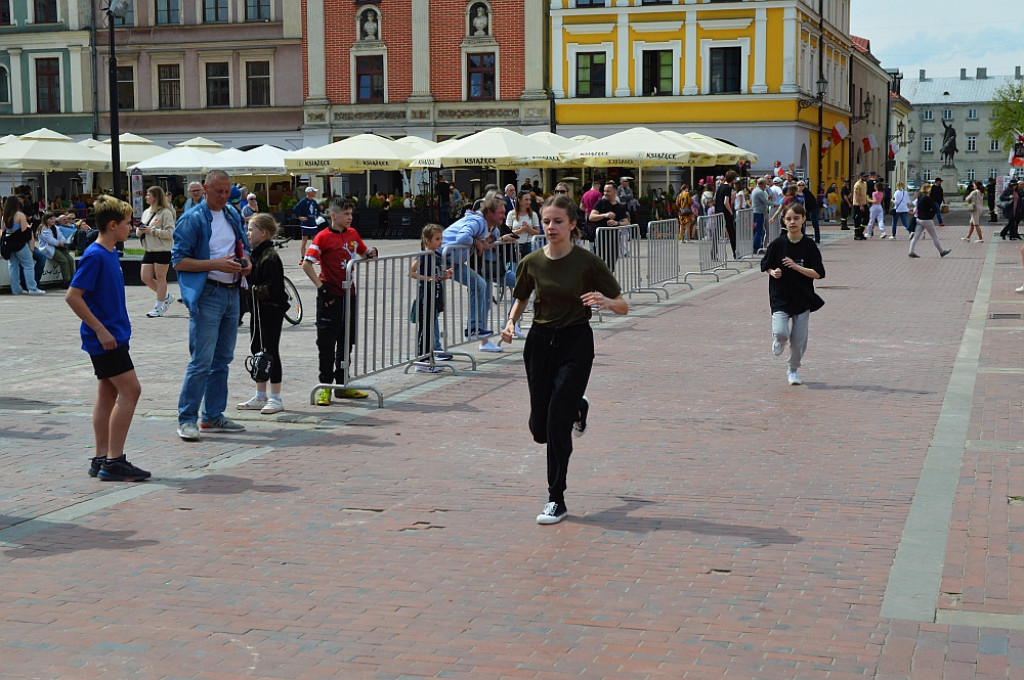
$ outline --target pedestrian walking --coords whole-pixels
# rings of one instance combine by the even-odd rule
[[[151,318],[162,317],[176,298],[167,291],[167,273],[171,260],[171,254],[175,224],[175,215],[173,207],[161,187],[153,184],[147,191],[145,197],[148,206],[142,215],[142,225],[135,229],[145,250],[141,267],[141,278],[144,284],[154,292],[156,297],[153,309],[148,312],[146,316]]]
[[[1000,207],[1008,219],[1007,223],[998,235],[1003,239],[1020,240],[1019,229],[1019,225],[1021,217],[1018,213],[1021,206],[1020,196],[1018,192],[1019,183],[1017,179],[1011,179],[999,198]]]
[[[984,196],[985,189],[983,184],[979,181],[970,183],[971,192],[966,196],[966,203],[969,210],[969,230],[967,235],[961,239],[970,242],[972,234],[976,231],[978,237],[975,242],[979,243],[983,242],[983,237],[980,226],[982,213],[984,208]]]
[[[567,469],[572,450],[572,437],[582,435],[587,429],[589,402],[585,395],[594,359],[594,341],[590,321],[593,310],[607,310],[620,315],[628,313],[628,305],[614,276],[602,259],[574,243],[578,238],[576,205],[567,196],[555,195],[544,202],[541,214],[547,245],[523,258],[518,267],[513,295],[515,301],[501,335],[503,341],[512,342],[516,327],[528,304],[531,294],[535,296],[534,319],[525,343],[524,358],[530,397],[529,427],[535,442],[547,445],[547,469],[548,501],[535,520],[542,525],[558,523],[567,516],[565,497]]]
[[[126,305],[124,277],[116,244],[127,239],[131,229],[132,205],[110,196],[102,196],[95,201],[95,223],[100,235],[85,251],[64,300],[82,321],[80,329],[82,347],[90,356],[98,383],[97,395],[92,418],[95,448],[87,474],[103,481],[145,481],[152,474],[127,461],[124,450],[128,432],[142,391],[129,352],[131,328]]]
[[[897,234],[897,222],[901,221],[908,233],[912,233],[908,222],[908,216],[910,209],[910,195],[903,182],[897,182],[897,188],[892,197],[893,207],[891,231],[892,231],[891,238],[896,240]]]
[[[787,376],[790,385],[802,385],[798,372],[807,347],[810,313],[821,308],[825,302],[814,292],[813,280],[824,278],[825,272],[819,248],[813,240],[802,233],[807,211],[799,202],[788,205],[783,217],[784,233],[770,243],[761,262],[761,270],[769,274],[769,299],[772,315],[773,355],[780,356],[788,343],[790,348]]]
[[[38,288],[33,269],[33,231],[26,215],[22,210],[22,203],[16,195],[12,194],[5,201],[2,214],[2,225],[6,232],[6,243],[10,253],[8,257],[9,279],[12,294],[42,295],[46,293]],[[25,281],[24,288],[19,285],[21,281]]]
[[[949,254],[950,250],[942,248],[935,226],[935,218],[938,211],[938,207],[931,198],[930,194],[933,188],[931,184],[926,183],[922,187],[918,195],[916,209],[917,214],[916,227],[910,242],[908,257],[915,258],[921,257],[914,250],[923,230],[927,231],[942,258]]]

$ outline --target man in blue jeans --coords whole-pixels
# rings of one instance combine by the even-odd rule
[[[494,193],[486,196],[480,203],[480,211],[468,210],[465,216],[445,229],[442,238],[442,250],[455,246],[472,246],[481,258],[493,241],[490,230],[504,224],[506,212],[504,198]],[[486,280],[471,268],[466,260],[467,252],[458,249],[449,264],[454,270],[454,280],[466,287],[469,292],[468,328],[464,330],[466,337],[481,339],[481,351],[500,352],[501,348],[489,341],[483,341],[494,333],[487,328],[491,299],[490,287]]]
[[[207,176],[204,185],[204,200],[180,218],[175,227],[171,260],[177,274],[182,301],[190,311],[189,334],[190,359],[179,397],[178,434],[184,441],[199,441],[200,432],[242,432],[245,427],[224,417],[228,394],[228,373],[236,342],[239,313],[239,284],[251,269],[248,242],[240,215],[228,202],[232,189],[229,175],[221,170],[213,170]],[[198,415],[201,404],[203,409],[201,422]]]

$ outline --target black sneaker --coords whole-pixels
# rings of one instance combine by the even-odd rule
[[[104,461],[106,460],[105,457],[93,457],[90,462],[90,466],[88,471],[88,475],[93,478],[97,477],[98,473]]]
[[[538,524],[545,525],[555,524],[563,520],[567,515],[567,508],[563,502],[548,502],[545,506],[541,514],[537,516],[536,520]]]
[[[577,419],[573,424],[573,436],[577,438],[582,437],[586,430],[587,426],[587,419],[589,411],[589,400],[585,395],[581,400]]]
[[[126,460],[125,455],[119,458],[111,460],[105,460],[98,471],[98,478],[102,481],[125,481],[130,482],[143,481],[151,477],[151,473],[135,466]]]

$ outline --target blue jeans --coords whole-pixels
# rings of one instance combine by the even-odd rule
[[[753,223],[754,227],[753,232],[753,252],[755,253],[763,247],[765,232],[765,222],[766,216],[762,213],[753,213]]]
[[[203,407],[202,421],[213,422],[222,417],[227,404],[228,388],[228,373],[236,342],[239,313],[239,292],[237,288],[218,287],[208,282],[190,311],[189,332],[189,347],[191,358],[187,368],[179,398],[178,411],[178,423],[182,424],[197,421],[201,403]]]
[[[897,224],[898,220],[902,221],[903,226],[907,229],[908,233],[912,233],[909,227],[908,220],[908,212],[895,212],[892,216],[892,236],[895,237],[897,233]]]
[[[21,249],[12,254],[8,262],[10,284],[12,294],[16,295],[22,293],[23,289],[21,283],[21,275],[24,275],[25,285],[29,291],[33,291],[37,289],[36,281],[33,275],[33,252],[31,247],[27,242]]]
[[[466,287],[469,291],[469,302],[468,327],[471,333],[474,329],[485,330],[488,322],[490,303],[490,285],[466,263],[460,263],[456,262],[453,266],[454,270],[454,280]]]
[[[47,258],[45,254],[36,249],[32,251],[34,261],[34,275],[36,284],[40,283],[47,262]]]

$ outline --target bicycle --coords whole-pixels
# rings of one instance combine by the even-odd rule
[[[285,275],[283,279],[284,288],[289,300],[289,306],[284,316],[286,321],[292,325],[298,325],[301,321],[303,317],[303,304],[297,288],[293,282]],[[285,247],[288,242],[293,241],[295,237],[287,236],[282,238],[274,239],[273,242],[274,247],[278,249]]]

